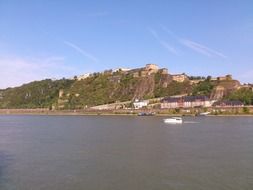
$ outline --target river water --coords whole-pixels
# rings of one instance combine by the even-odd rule
[[[171,125],[163,123],[162,117],[112,116],[0,116],[0,190],[7,190],[253,190],[253,117],[185,117],[182,125]]]

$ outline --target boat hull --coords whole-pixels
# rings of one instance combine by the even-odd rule
[[[182,124],[183,122],[184,121],[180,120],[168,118],[169,119],[164,119],[165,124],[166,123],[173,124]]]

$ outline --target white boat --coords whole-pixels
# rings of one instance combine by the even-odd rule
[[[205,116],[211,113],[212,112],[203,112],[198,114],[200,115],[198,116]]]
[[[172,118],[168,118],[164,119],[164,122],[167,123],[175,124],[179,124],[183,123],[183,121],[181,117],[170,117]]]

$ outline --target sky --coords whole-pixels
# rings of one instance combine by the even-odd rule
[[[70,1],[64,0],[0,0],[0,89],[17,86],[31,81],[49,78],[58,79],[63,77],[67,78],[86,73],[102,71],[107,69],[122,68],[135,68],[142,67],[148,63],[155,63],[160,67],[168,68],[170,74],[185,73],[189,75],[216,76],[231,74],[243,83],[253,83],[253,0],[214,0],[210,1],[196,0],[129,0],[125,1],[115,0]]]

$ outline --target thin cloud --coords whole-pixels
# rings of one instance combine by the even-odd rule
[[[59,56],[51,56],[53,57],[49,57],[45,59],[45,62],[47,63],[58,62],[56,63],[61,62],[65,61],[65,57]]]
[[[98,59],[94,56],[88,52],[81,48],[75,44],[68,41],[64,41],[64,45],[65,44],[70,47],[72,48],[87,58],[93,61],[94,62],[98,62]]]
[[[180,38],[171,30],[164,26],[165,25],[160,25],[163,30],[167,33],[173,38],[174,38],[179,41]]]
[[[8,56],[0,56],[0,89],[18,86],[35,80],[39,80],[47,78],[60,78],[68,76],[73,76],[80,71],[80,69],[67,65],[64,60],[64,57],[57,56],[41,57],[19,57],[10,55]]]
[[[201,54],[208,56],[208,57],[217,56],[225,59],[226,58],[228,57],[226,56],[222,53],[212,49],[199,43],[186,39],[180,39],[179,43],[180,42],[183,45]]]
[[[153,37],[166,49],[171,53],[177,55],[178,55],[178,51],[173,47],[165,41],[160,38],[157,32],[153,29],[149,28],[149,30]]]
[[[58,42],[62,43],[62,42],[69,47],[70,47],[87,58],[97,63],[98,61],[98,60],[95,56],[88,52],[83,49],[77,45],[69,41],[65,40],[63,40],[56,35],[53,34],[47,31],[43,28],[41,28],[41,31],[48,36],[50,36],[55,40]]]
[[[188,39],[184,39],[178,36],[173,32],[169,29],[167,28],[163,25],[161,25],[161,28],[172,37],[176,39],[180,44],[195,51],[196,52],[206,56],[211,57],[215,56],[220,57],[224,59],[228,58],[222,53],[216,50],[210,48],[206,46],[201,44]]]
[[[176,49],[168,44],[168,43],[164,41],[160,41],[160,44],[170,52],[176,55],[178,55],[178,53]]]
[[[155,38],[160,41],[160,39],[156,31],[150,28],[149,29],[150,32],[154,37]]]

